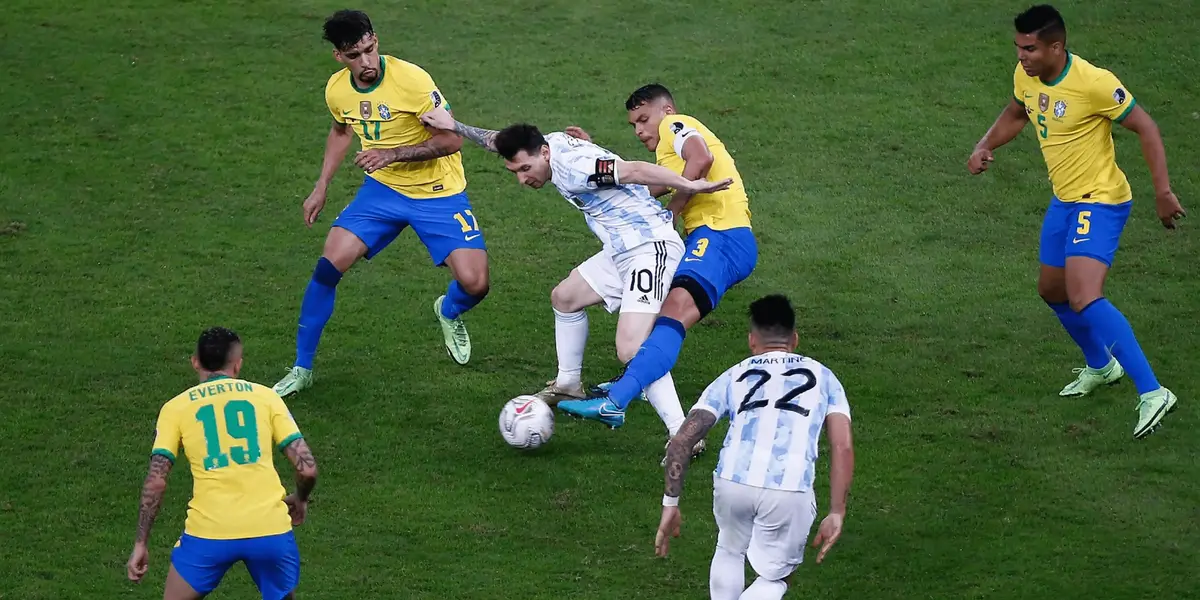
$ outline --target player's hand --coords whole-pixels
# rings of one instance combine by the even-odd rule
[[[293,493],[283,500],[288,507],[289,516],[291,516],[293,526],[299,526],[306,521],[308,501],[302,500]]]
[[[663,507],[661,520],[656,534],[655,545],[656,556],[661,557],[667,556],[671,537],[680,537],[681,515],[678,505],[677,506]]]
[[[311,228],[317,219],[326,202],[326,189],[322,186],[318,185],[306,199],[303,204],[303,213],[306,226]]]
[[[687,197],[681,198],[674,197],[667,203],[666,208],[673,214],[673,224],[677,227],[682,217],[682,212],[687,203]]]
[[[575,138],[581,139],[588,142],[592,142],[591,136],[583,129],[577,126],[569,126],[563,131],[568,135]]]
[[[720,181],[711,181],[703,179],[691,181],[687,188],[680,190],[692,195],[710,193],[721,191],[729,188],[733,182],[733,178],[727,178]]]
[[[372,173],[393,163],[396,159],[396,153],[393,149],[387,148],[379,148],[370,150],[357,152],[354,163],[368,173]]]
[[[135,582],[140,582],[148,571],[148,550],[144,543],[136,543],[127,563],[127,575],[129,580]]]
[[[830,513],[821,523],[817,534],[812,543],[813,548],[821,547],[816,559],[817,564],[823,562],[825,555],[839,538],[842,532],[843,515],[836,513]]]
[[[1168,190],[1164,192],[1156,194],[1156,207],[1158,216],[1164,227],[1168,229],[1176,229],[1176,221],[1186,216],[1186,213],[1182,207],[1178,199],[1172,191]]]
[[[455,125],[454,118],[444,106],[441,106],[419,116],[419,120],[425,125],[431,128],[451,131],[455,130]]]
[[[987,170],[991,162],[994,161],[994,156],[991,150],[981,148],[975,150],[971,155],[968,161],[968,169],[971,174],[976,175],[982,173]]]

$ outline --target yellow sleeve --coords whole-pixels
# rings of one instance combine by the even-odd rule
[[[340,112],[334,101],[333,95],[331,92],[337,78],[336,74],[328,81],[325,91],[325,99],[327,107],[333,117],[334,122],[343,125],[347,123],[344,117]]]
[[[272,431],[272,437],[277,449],[281,452],[294,441],[303,437],[283,399],[272,391],[266,392],[271,396],[268,401],[270,408],[270,419]]]
[[[420,115],[442,106],[450,111],[450,105],[437,87],[432,78],[423,70],[415,67],[412,79],[412,91],[415,96],[414,105],[416,109],[415,114]]]
[[[152,454],[161,455],[169,459],[172,463],[176,463],[178,450],[182,438],[179,419],[172,407],[172,403],[167,403],[160,410],[157,422]]]
[[[1024,99],[1023,77],[1024,73],[1019,63],[1018,64],[1014,71],[1013,80],[1013,100],[1023,107],[1025,106]]]
[[[1136,105],[1136,101],[1115,75],[1109,71],[1103,70],[1090,87],[1089,94],[1092,112],[1116,122],[1121,122]]]

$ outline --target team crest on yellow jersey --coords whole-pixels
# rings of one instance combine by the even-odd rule
[[[1047,93],[1041,93],[1039,96],[1039,110],[1044,113],[1049,109],[1050,99]]]
[[[385,120],[390,120],[391,116],[390,110],[386,104],[380,103],[377,110],[381,118]]]
[[[362,119],[365,120],[369,119],[372,113],[372,107],[370,101],[361,101],[360,104],[360,114]]]
[[[1117,88],[1113,94],[1114,101],[1116,101],[1118,105],[1122,105],[1125,101],[1127,96],[1125,90],[1122,88]]]
[[[1067,107],[1067,103],[1063,100],[1059,100],[1054,103],[1054,116],[1061,119],[1065,114]]]

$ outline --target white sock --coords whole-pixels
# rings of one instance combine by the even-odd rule
[[[710,600],[738,600],[743,591],[745,576],[745,568],[744,555],[735,554],[717,545],[710,568]]]
[[[554,309],[555,325],[556,348],[558,360],[558,374],[556,380],[556,385],[561,388],[570,388],[580,384],[584,353],[588,336],[588,322],[587,313],[583,311],[564,313]]]
[[[774,580],[768,580],[758,577],[753,584],[741,594],[740,600],[781,600],[788,587],[784,581]]]
[[[682,407],[671,374],[668,373],[644,389],[648,401],[652,404],[668,430],[668,434],[673,437],[681,426],[685,419]]]

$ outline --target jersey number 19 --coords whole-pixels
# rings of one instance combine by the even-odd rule
[[[231,400],[225,404],[223,412],[226,436],[247,442],[244,446],[231,446],[226,453],[221,446],[221,436],[216,418],[216,410],[214,405],[203,406],[196,413],[197,420],[202,424],[206,447],[206,455],[203,461],[205,471],[228,467],[231,459],[236,463],[242,465],[256,463],[261,455],[255,409],[251,402],[244,400]]]

